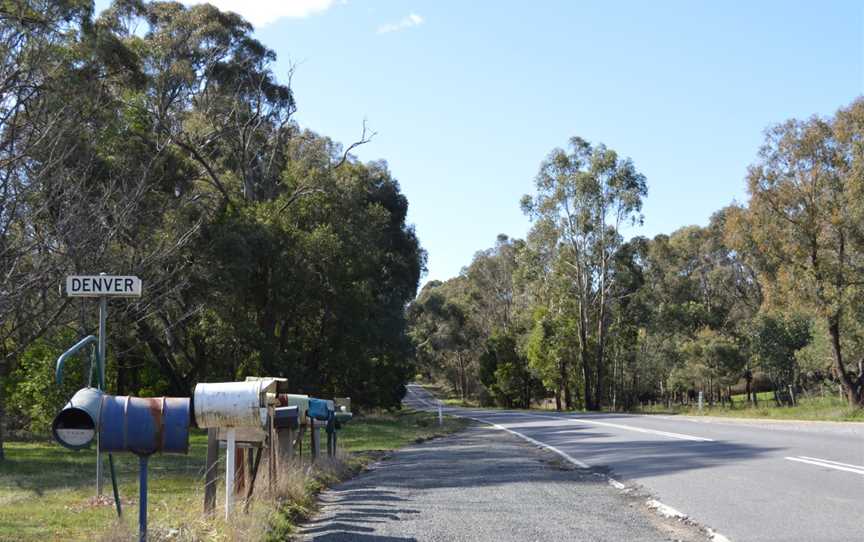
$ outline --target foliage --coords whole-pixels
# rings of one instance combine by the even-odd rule
[[[625,241],[620,227],[640,224],[646,181],[632,163],[608,148],[573,137],[567,150],[554,149],[542,163],[534,182],[535,192],[522,198],[522,208],[534,221],[524,241],[501,235],[492,248],[478,252],[459,277],[430,285],[409,308],[411,332],[426,376],[434,376],[455,347],[460,353],[461,379],[477,384],[461,386],[470,396],[510,406],[524,403],[523,374],[539,383],[529,395],[532,402],[554,398],[557,409],[588,408],[632,409],[646,403],[692,405],[701,391],[708,403],[733,404],[732,397],[743,391],[752,407],[758,408],[758,391],[771,390],[779,399],[807,393],[840,384],[851,406],[861,403],[864,390],[864,124],[864,99],[857,100],[828,119],[792,120],[770,128],[757,159],[748,172],[749,202],[720,208],[705,226],[689,226],[649,239],[637,236]],[[470,330],[460,342],[428,341],[432,328],[453,337]],[[438,307],[458,307],[459,318],[429,308],[434,296]]]
[[[351,396],[359,407],[398,407],[407,380],[414,374],[412,343],[407,339],[405,306],[415,295],[426,258],[407,216],[408,202],[385,162],[360,163],[348,151],[369,140],[365,137],[346,148],[296,124],[294,91],[272,74],[276,54],[255,39],[248,21],[207,4],[186,7],[179,3],[117,0],[95,20],[90,2],[19,1],[0,4],[0,160],[0,390],[11,394],[8,403],[0,393],[0,430],[7,407],[16,424],[41,429],[67,389],[46,392],[54,359],[80,336],[92,333],[96,325],[94,301],[63,299],[55,287],[69,274],[133,274],[143,279],[143,298],[111,302],[108,341],[112,368],[107,388],[119,394],[188,395],[197,381],[241,379],[248,375],[288,376],[295,390],[314,394]],[[35,393],[34,405],[23,402],[24,393]]]

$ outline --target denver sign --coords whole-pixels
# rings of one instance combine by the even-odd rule
[[[72,297],[140,297],[142,293],[142,282],[137,276],[119,276],[97,275],[95,276],[66,276],[66,295]]]

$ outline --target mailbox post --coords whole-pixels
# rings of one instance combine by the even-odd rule
[[[96,359],[97,363],[97,389],[105,390],[106,340],[107,312],[107,297],[141,297],[142,285],[140,278],[133,276],[109,276],[102,272],[98,276],[67,276],[65,286],[65,292],[68,297],[96,297],[100,299],[99,310],[98,343]],[[101,451],[98,445],[99,434],[97,434],[96,482],[97,496],[102,496],[102,468]],[[116,489],[116,480],[113,473],[113,460],[109,454],[115,498],[119,515],[120,507]],[[62,363],[58,358],[58,381]]]
[[[267,437],[264,428],[268,425],[268,407],[276,401],[277,380],[273,379],[260,379],[242,382],[204,383],[197,384],[194,391],[194,418],[196,426],[203,429],[225,429],[226,450],[225,517],[228,521],[234,506],[235,450],[236,452],[238,430],[250,430],[260,433],[261,442]],[[208,463],[208,471],[213,467]]]

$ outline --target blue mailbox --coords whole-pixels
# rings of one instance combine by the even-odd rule
[[[100,451],[115,452],[130,452],[139,455],[139,540],[146,541],[147,523],[147,464],[149,456],[156,452],[186,454],[188,450],[189,430],[191,423],[191,402],[189,398],[144,398],[108,395],[95,388],[85,388],[78,391],[56,417],[52,425],[54,436],[62,445],[72,449],[87,448],[98,432]],[[115,484],[115,499],[119,501]]]
[[[329,421],[335,411],[335,407],[333,401],[319,399],[313,398],[309,398],[308,416],[319,421]]]
[[[274,427],[277,429],[299,429],[299,408],[296,406],[287,406],[285,407],[276,407],[274,410]]]
[[[78,391],[56,416],[52,424],[52,433],[56,440],[63,446],[73,450],[78,450],[89,447],[98,431],[102,402],[105,393],[95,388],[89,387]]]
[[[99,423],[100,450],[111,452],[130,452],[139,455],[148,455],[158,452],[184,454],[188,453],[189,439],[189,428],[191,424],[190,398],[143,398],[127,396],[107,396],[103,399],[100,425]]]

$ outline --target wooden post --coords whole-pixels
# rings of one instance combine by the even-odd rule
[[[314,418],[310,418],[310,423],[309,425],[311,433],[310,440],[310,448],[312,462],[316,460],[320,452],[320,432],[318,427]]]
[[[244,459],[245,459],[245,450],[235,445],[235,480],[234,493],[241,495],[245,488],[245,479],[246,467]]]
[[[218,437],[218,429],[214,428],[209,428],[208,433],[207,454],[205,470],[205,484],[204,511],[207,516],[212,515],[215,509],[216,498],[217,480],[218,473],[217,470],[219,446]]]

